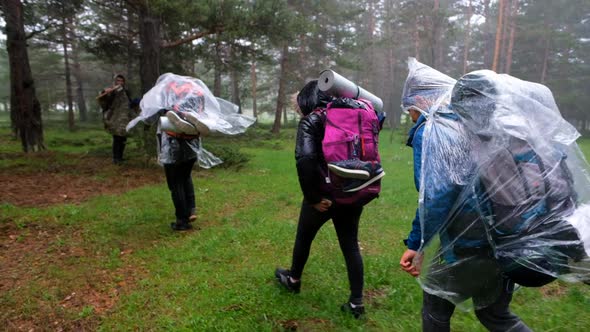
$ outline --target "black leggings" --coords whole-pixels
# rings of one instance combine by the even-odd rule
[[[123,155],[126,143],[127,137],[123,136],[113,135],[112,151],[113,155],[113,161],[118,162],[122,161],[123,159]]]
[[[486,307],[475,310],[476,316],[482,325],[490,331],[531,332],[531,329],[517,316],[510,311],[509,306],[511,301],[515,283],[503,277],[502,284],[502,289],[497,299]],[[451,330],[451,326],[450,321],[455,309],[455,305],[447,300],[423,291],[422,324],[422,332],[446,332]]]
[[[301,278],[303,270],[309,256],[311,244],[320,228],[330,219],[332,219],[337,235],[341,250],[345,259],[350,286],[350,302],[357,304],[362,304],[362,296],[364,279],[363,274],[363,263],[358,242],[358,228],[362,207],[342,206],[334,206],[324,213],[318,211],[311,205],[304,201],[302,204],[301,209],[293,252],[293,257],[291,269],[291,276],[296,279]]]
[[[172,200],[175,208],[175,213],[177,221],[182,222],[187,222],[192,211],[195,207],[195,197],[193,184],[191,174],[192,169],[196,159],[192,159],[190,160],[174,164],[164,164],[164,168],[168,187],[171,193]]]

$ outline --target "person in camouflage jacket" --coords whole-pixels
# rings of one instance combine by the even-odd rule
[[[118,164],[122,163],[123,159],[123,154],[127,138],[126,126],[133,118],[137,116],[137,112],[130,107],[131,98],[128,91],[125,86],[125,79],[123,75],[117,75],[115,78],[115,85],[102,91],[97,99],[102,109],[103,121],[105,129],[113,136],[112,150],[113,156],[113,163]]]

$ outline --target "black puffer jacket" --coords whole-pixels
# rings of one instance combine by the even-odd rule
[[[325,118],[325,113],[313,112],[300,120],[298,128],[295,152],[296,164],[300,184],[305,200],[310,204],[315,204],[320,202],[322,198],[329,198],[328,193],[322,192],[321,186],[324,179],[322,174],[327,174],[322,148],[322,142],[324,134]]]

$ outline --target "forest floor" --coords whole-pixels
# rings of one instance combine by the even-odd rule
[[[164,182],[163,172],[133,164],[113,165],[109,158],[74,154],[59,154],[52,151],[26,155],[27,163],[21,162],[25,155],[21,153],[0,153],[0,161],[11,166],[0,168],[0,197],[2,203],[21,208],[39,208],[62,204],[79,204],[99,195],[117,195],[139,187]],[[51,264],[57,269],[67,269],[71,261],[81,257],[90,260],[96,259],[96,253],[84,248],[82,235],[80,231],[71,232],[65,228],[34,219],[23,224],[7,222],[0,223],[0,234],[7,235],[0,237],[0,265],[4,273],[0,274],[0,293],[30,285],[40,278],[40,274],[45,273],[45,266]],[[63,310],[81,312],[91,307],[93,312],[100,315],[113,307],[117,300],[119,292],[132,286],[140,269],[124,264],[114,272],[103,270],[93,276],[73,292],[64,295],[59,304]],[[61,315],[61,310],[40,304],[31,317],[10,321],[9,330],[34,330],[42,327],[51,330],[65,330],[92,329],[99,322],[95,319],[81,319],[73,320]],[[59,245],[66,237],[69,246]],[[49,282],[44,287],[55,287],[56,284]],[[122,257],[131,252],[127,250],[120,253]],[[115,280],[117,276],[124,276],[123,280]],[[34,258],[30,259],[30,253],[35,253]]]

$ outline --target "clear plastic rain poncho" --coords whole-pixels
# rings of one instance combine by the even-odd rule
[[[501,293],[505,275],[522,286],[541,286],[558,278],[568,281],[588,281],[590,277],[590,207],[588,203],[590,186],[589,167],[575,142],[580,135],[559,113],[550,90],[544,86],[489,71],[475,71],[464,76],[429,109],[423,137],[419,202],[419,212],[422,235],[420,282],[424,290],[460,305],[471,298],[476,309],[492,304]]]
[[[162,132],[162,138],[160,144],[160,162],[165,164],[178,162],[177,158],[191,154],[191,149],[198,158],[199,167],[210,168],[222,162],[221,160],[201,147],[200,140],[187,141],[188,149],[183,153],[175,153],[180,147],[170,146],[167,132],[180,132],[162,115],[167,111],[186,112],[195,117],[201,124],[205,125],[210,133],[217,133],[231,135],[243,133],[255,122],[255,118],[243,115],[238,113],[239,109],[237,105],[220,98],[215,97],[201,80],[191,77],[167,73],[159,77],[154,87],[147,92],[143,97],[140,104],[141,114],[127,125],[128,132],[140,122],[150,125],[158,123],[158,132]]]

